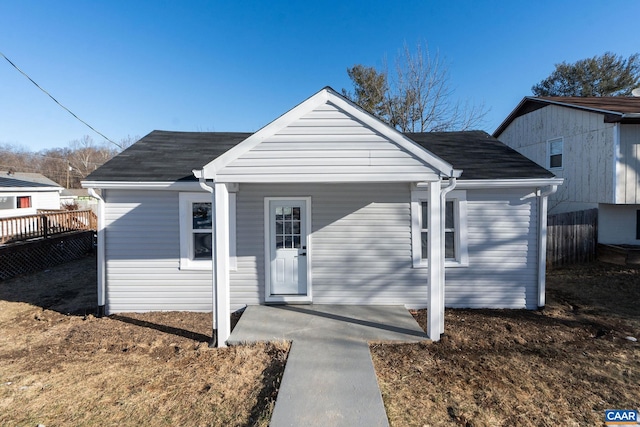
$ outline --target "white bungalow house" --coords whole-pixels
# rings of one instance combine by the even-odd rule
[[[36,214],[39,209],[60,209],[60,192],[64,189],[53,181],[38,173],[31,173],[7,171],[0,171],[0,218],[32,215]]]
[[[603,244],[624,245],[640,245],[640,97],[525,97],[492,135],[527,157],[565,180],[565,185],[549,199],[550,214],[598,208],[598,242]]]
[[[437,341],[444,330],[444,307],[491,307],[535,309],[545,304],[546,199],[563,180],[483,132],[401,134],[327,87],[323,89],[255,133],[227,133],[154,131],[92,173],[82,184],[89,189],[102,189],[99,240],[99,305],[106,313],[159,310],[213,311],[217,345],[224,346],[230,332],[230,313],[252,304],[347,304],[400,305],[428,308],[428,336]]]

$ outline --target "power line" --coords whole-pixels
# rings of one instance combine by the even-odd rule
[[[57,104],[82,123],[109,142],[115,145],[120,148],[122,147],[113,141],[102,133],[97,130],[92,126],[85,121],[80,118],[73,112],[63,105],[48,92],[44,89],[37,83],[28,75],[23,71],[1,52],[0,51],[0,55],[8,62],[18,71],[30,81],[39,89],[47,95]]]

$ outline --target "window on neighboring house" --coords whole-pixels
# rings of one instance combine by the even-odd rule
[[[549,161],[548,160],[549,169],[558,169],[563,167],[563,138],[556,138],[548,141],[548,145]]]
[[[15,197],[11,196],[0,196],[0,209],[14,209],[15,207]]]
[[[640,240],[640,210],[637,210],[636,227],[636,239],[639,240]]]
[[[212,270],[213,243],[212,236],[214,214],[212,208],[212,195],[208,193],[180,193],[180,265],[180,269],[207,270]],[[235,194],[229,193],[230,224],[229,237],[230,243],[230,269],[236,269],[235,248]]]
[[[32,207],[31,204],[31,196],[20,196],[18,197],[17,198],[17,208],[28,208]]]
[[[468,266],[468,254],[466,228],[466,191],[453,191],[447,195],[445,206],[444,237],[444,246],[445,266]],[[427,199],[428,193],[424,191],[413,191],[412,196],[412,235],[413,263],[414,267],[428,267],[428,246],[429,232],[428,228],[429,206]]]

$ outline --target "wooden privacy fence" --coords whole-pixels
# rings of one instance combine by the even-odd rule
[[[564,213],[548,216],[547,253],[547,266],[557,266],[575,263],[589,262],[596,260],[597,242],[597,233],[598,209],[592,209],[590,210]]]
[[[95,214],[92,210],[76,210],[74,211],[44,211],[35,215],[5,218],[0,218],[0,244],[39,238],[47,238],[72,231],[97,230],[97,218]]]

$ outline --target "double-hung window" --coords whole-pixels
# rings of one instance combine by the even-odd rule
[[[466,201],[466,191],[451,191],[447,196],[444,208],[444,248],[445,266],[449,267],[462,266],[468,266],[467,232],[466,218],[467,214]],[[428,198],[428,192],[419,190],[412,192],[412,237],[413,267],[422,268],[428,267],[428,254],[429,232],[428,222],[430,213]]]
[[[548,169],[561,169],[563,166],[563,138],[557,138],[548,141]]]
[[[212,202],[191,202],[192,226],[190,230],[191,236],[191,241],[192,259],[197,260],[212,260]]]
[[[198,193],[188,192],[182,192],[179,196],[180,242],[180,269],[187,270],[212,270],[213,242],[212,236],[214,216],[212,204],[212,194],[202,192]],[[232,271],[236,268],[235,223],[235,211],[236,193],[229,193],[229,266]]]

